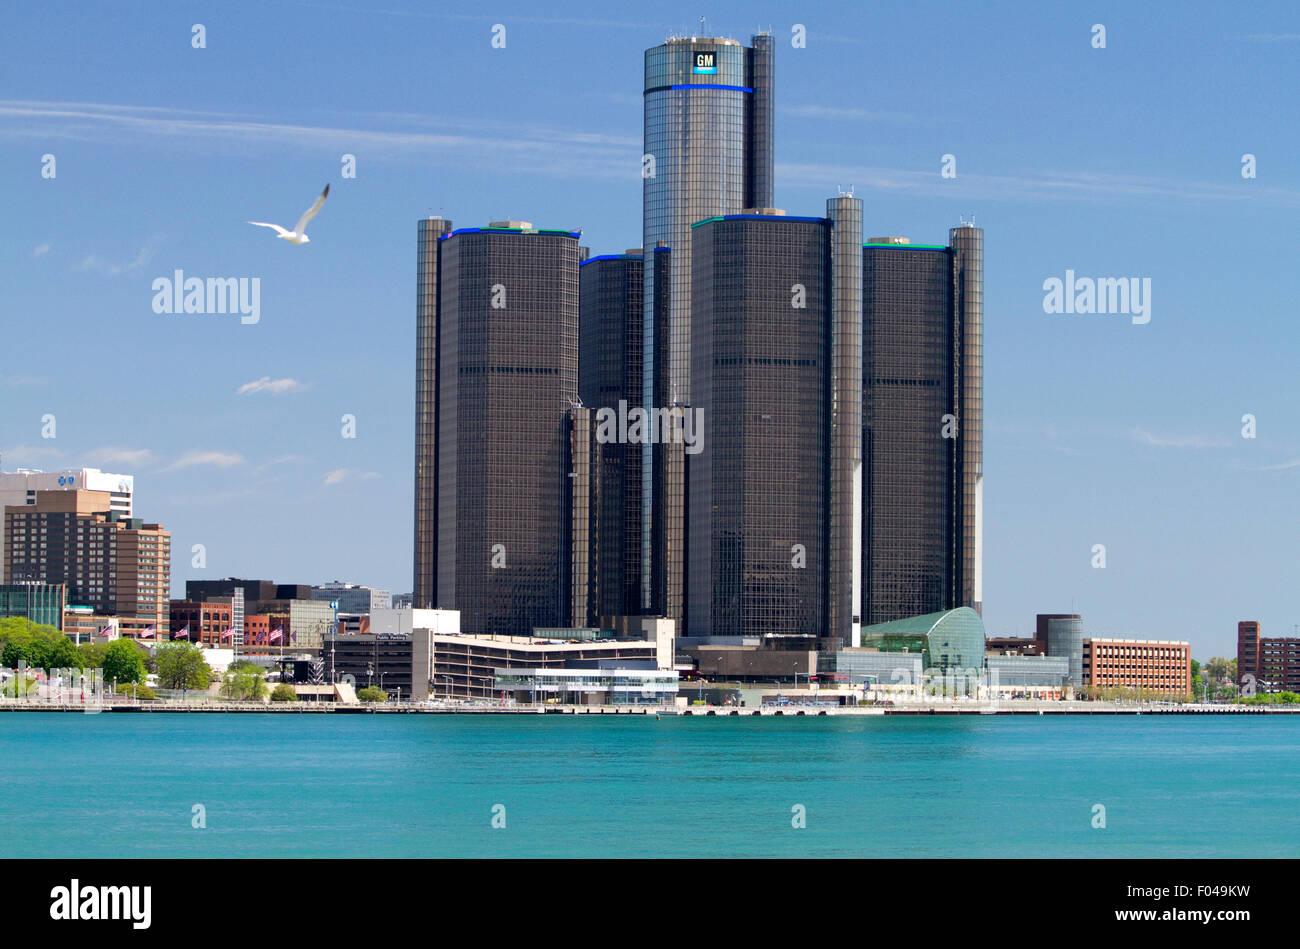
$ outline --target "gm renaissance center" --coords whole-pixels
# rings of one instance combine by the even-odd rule
[[[863,628],[981,604],[983,231],[963,221],[941,245],[865,235],[863,201],[843,192],[828,197],[823,215],[794,215],[774,207],[774,37],[763,32],[746,44],[725,37],[676,37],[644,52],[643,246],[620,252],[591,255],[576,231],[513,220],[458,230],[440,217],[419,222],[414,606],[461,610],[463,630],[522,637],[539,628],[626,629],[630,621],[671,620],[680,645],[833,652],[863,644]]]

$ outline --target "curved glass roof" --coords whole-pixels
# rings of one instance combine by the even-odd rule
[[[864,627],[860,631],[863,646],[875,645],[883,651],[900,651],[906,647],[910,650],[918,647],[924,651],[924,664],[926,668],[951,669],[977,669],[982,666],[985,648],[985,633],[981,618],[976,611],[967,606],[950,610],[931,613]]]

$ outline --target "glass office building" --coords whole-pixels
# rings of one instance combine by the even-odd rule
[[[604,255],[590,258],[580,264],[580,313],[578,395],[585,406],[597,413],[606,408],[621,417],[642,401],[642,373],[644,262],[640,248],[620,255]],[[642,520],[641,445],[620,441],[601,442],[594,446],[594,521],[591,532],[595,616],[641,615]]]
[[[916,246],[899,237],[868,240],[863,249],[862,425],[862,483],[861,570],[863,623],[874,624],[961,606],[981,608],[982,399],[982,230],[965,225],[950,230],[950,246]]]
[[[1085,632],[1080,614],[1037,614],[1035,638],[1043,645],[1047,656],[1069,659],[1068,684],[1075,686],[1085,686],[1083,665]]]
[[[0,618],[23,617],[37,624],[50,626],[57,630],[63,630],[63,615],[66,603],[66,586],[62,584],[51,584],[33,581],[21,581],[14,583],[0,585]]]
[[[773,644],[797,638],[821,639],[832,635],[831,591],[851,591],[852,550],[833,551],[833,487],[841,476],[848,482],[836,497],[846,501],[844,529],[852,524],[852,464],[835,469],[834,458],[854,459],[857,434],[856,413],[850,425],[835,426],[835,368],[841,346],[857,359],[856,335],[847,331],[860,322],[860,291],[854,270],[837,294],[835,260],[860,255],[861,201],[843,196],[830,200],[828,218],[788,217],[779,212],[720,216],[697,223],[692,238],[692,407],[696,445],[688,447],[688,569],[686,621],[690,636],[757,636]],[[845,440],[842,452],[832,451],[837,438]]]
[[[527,633],[535,626],[568,626],[572,602],[570,451],[578,370],[578,231],[537,229],[524,222],[499,222],[484,228],[448,230],[437,238],[436,290],[431,303],[421,300],[421,332],[427,333],[425,307],[434,306],[435,337],[421,339],[422,354],[435,345],[435,377],[419,381],[419,397],[437,399],[433,437],[420,431],[422,406],[417,406],[417,477],[425,465],[424,483],[417,480],[416,589],[437,608],[461,610],[461,629],[465,634]],[[433,536],[421,554],[421,526],[432,524]]]
[[[437,574],[436,519],[437,507],[437,431],[438,285],[441,239],[452,230],[452,222],[439,217],[431,217],[417,222],[417,302],[415,444],[415,473],[413,603],[418,608],[433,608]]]
[[[754,35],[751,47],[727,38],[677,37],[645,52],[643,191],[643,246],[647,251],[660,246],[672,249],[665,290],[669,303],[661,312],[656,297],[654,268],[646,268],[644,301],[643,398],[646,408],[684,406],[691,404],[691,278],[690,225],[709,217],[771,206],[773,185],[773,108],[774,40],[770,34]],[[664,460],[648,443],[643,449],[642,600],[648,611],[678,619],[682,616],[684,484],[672,469],[679,459]],[[657,474],[671,482],[657,487],[653,482]],[[656,535],[662,556],[654,556]]]

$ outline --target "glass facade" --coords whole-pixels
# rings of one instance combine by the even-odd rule
[[[641,405],[644,262],[640,255],[628,254],[589,259],[580,266],[579,397],[594,412],[606,407],[618,413],[620,401],[628,408]],[[641,564],[642,556],[641,521],[642,495],[640,444],[608,442],[595,446],[595,492],[592,536],[595,616],[638,615],[642,612]]]
[[[955,516],[958,556],[956,603],[980,609],[982,604],[982,494],[983,230],[970,225],[963,225],[950,231],[953,266],[953,289],[954,311],[958,325],[955,342],[957,348],[956,413],[960,426],[956,457],[959,506]]]
[[[438,283],[440,238],[451,231],[452,223],[437,216],[419,221],[417,235],[417,306],[415,440],[415,476],[413,602],[417,608],[430,608],[436,600],[437,563],[436,526],[437,498],[437,429]]]
[[[937,669],[941,671],[979,669],[984,668],[985,632],[980,615],[967,606],[865,627],[861,631],[863,645],[875,645],[884,652],[923,649],[923,658],[926,671]]]
[[[705,221],[693,233],[692,410],[701,425],[702,450],[688,456],[689,511],[687,623],[691,636],[825,637],[828,633],[829,528],[828,524],[831,295],[827,220],[746,215]]]
[[[570,410],[578,398],[578,236],[575,232],[495,227],[454,231],[441,240],[438,287],[436,608],[461,610],[461,629],[464,634],[523,633],[537,626],[568,626],[570,607]]]
[[[951,230],[954,247],[914,247],[908,244],[868,242],[863,249],[862,491],[861,570],[863,621],[869,625],[960,606],[979,607],[982,428],[982,230],[965,226]]]
[[[829,510],[828,633],[844,644],[854,643],[853,632],[860,624],[860,545],[862,444],[861,437],[862,347],[862,259],[861,251],[863,207],[860,199],[840,195],[827,201],[827,215],[830,225],[831,325],[829,435]]]
[[[11,584],[0,584],[0,618],[24,617],[34,623],[50,626],[62,631],[66,587],[62,584],[51,584],[32,582],[20,582]]]
[[[643,248],[664,246],[675,250],[667,278],[668,307],[661,313],[656,301],[656,276],[649,267],[645,274],[643,372],[643,400],[646,408],[691,405],[691,281],[690,225],[711,216],[770,206],[772,198],[774,42],[769,34],[753,36],[751,48],[723,38],[676,38],[645,52],[644,117],[644,154],[653,159],[653,175],[647,167],[643,173]],[[684,576],[681,549],[667,542],[680,532],[685,505],[677,502],[685,483],[654,487],[657,452],[648,443],[643,450],[643,603],[655,611],[680,619]],[[667,549],[662,560],[653,555],[655,532]],[[668,508],[655,505],[661,495],[669,500]],[[674,482],[679,472],[669,471],[663,474]]]
[[[1040,614],[1037,618],[1037,637],[1045,644],[1047,656],[1067,658],[1069,662],[1068,683],[1074,686],[1081,686],[1085,684],[1083,672],[1084,632],[1081,616],[1076,614]]]

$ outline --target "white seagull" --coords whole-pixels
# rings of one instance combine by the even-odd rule
[[[277,232],[277,236],[294,244],[304,244],[310,242],[310,238],[305,234],[305,227],[321,209],[329,192],[329,185],[327,184],[323,191],[313,204],[300,218],[292,231],[287,230],[277,224],[251,221],[245,222],[253,225],[271,228]]]

